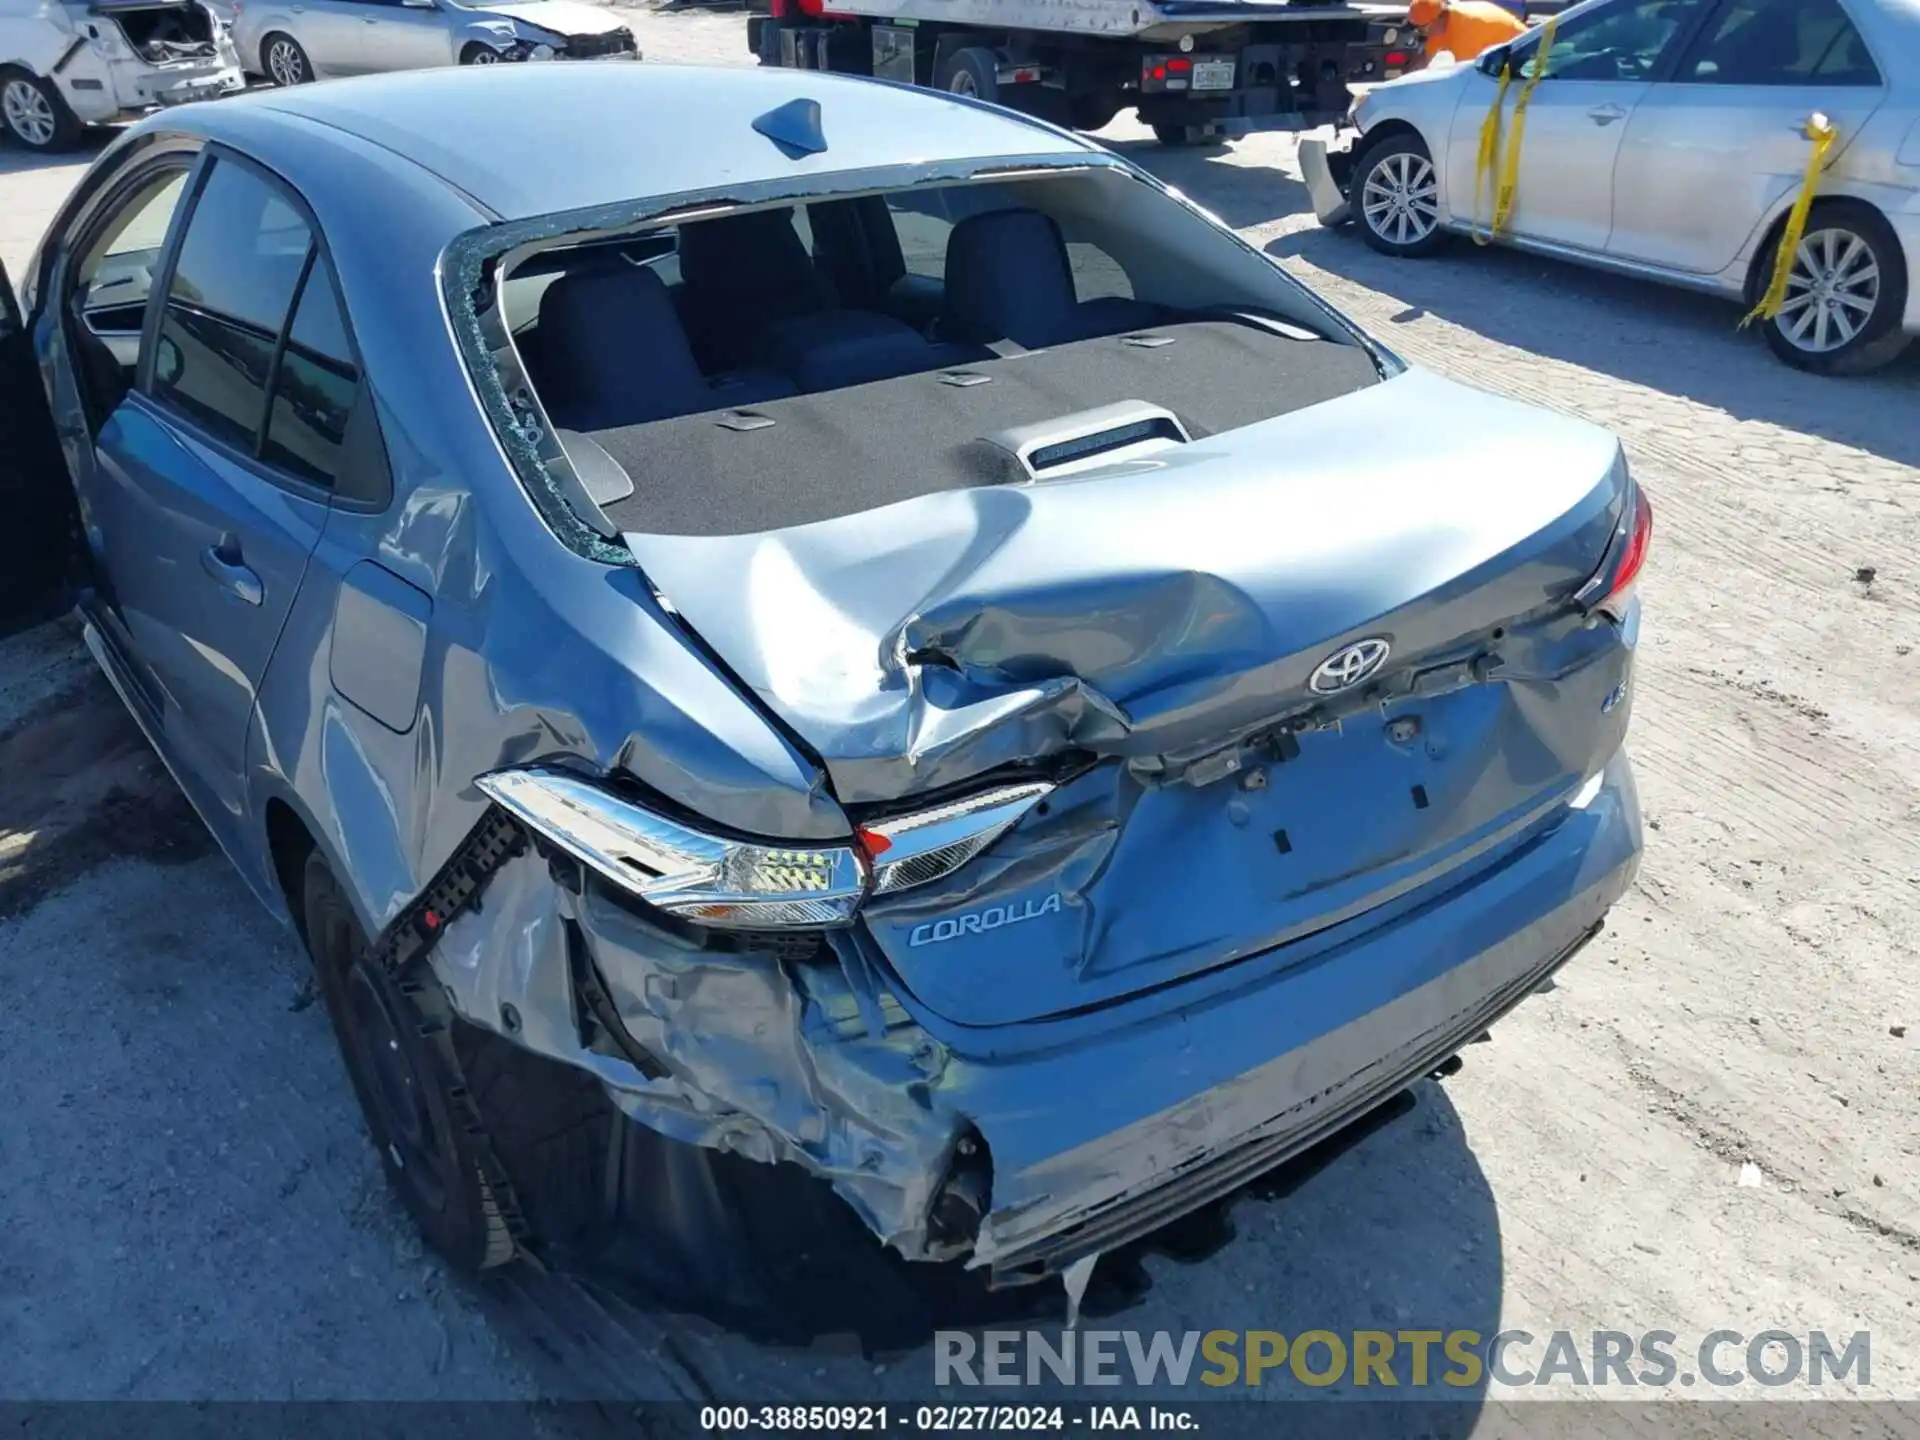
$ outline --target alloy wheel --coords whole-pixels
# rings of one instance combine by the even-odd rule
[[[291,40],[278,40],[270,47],[268,55],[268,66],[270,74],[276,84],[284,87],[301,84],[305,77],[305,64],[301,53]]]
[[[499,62],[499,55],[491,49],[485,48],[480,48],[475,50],[469,63],[476,65],[491,65]]]
[[[1861,235],[1844,228],[1826,228],[1803,237],[1788,276],[1786,297],[1775,320],[1780,335],[1795,348],[1809,354],[1825,354],[1851,343],[1873,317],[1881,296],[1881,269],[1872,247]]]
[[[56,131],[57,123],[52,107],[38,87],[22,78],[8,80],[0,96],[0,109],[10,130],[25,143],[36,148],[44,147],[51,143]]]
[[[1403,151],[1388,156],[1369,171],[1363,188],[1362,208],[1368,227],[1382,238],[1398,245],[1415,244],[1431,235],[1438,225],[1437,186],[1433,164],[1425,156]]]

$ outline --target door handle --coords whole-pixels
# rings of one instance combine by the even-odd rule
[[[202,570],[224,589],[246,604],[260,606],[264,598],[264,587],[257,573],[243,563],[237,538],[227,535],[217,544],[206,548],[201,555]]]
[[[1623,118],[1627,112],[1619,105],[1610,102],[1590,109],[1587,113],[1597,125],[1606,126]]]

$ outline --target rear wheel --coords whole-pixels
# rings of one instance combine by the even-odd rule
[[[277,86],[287,87],[311,82],[315,77],[310,61],[301,45],[290,36],[276,32],[266,37],[261,46],[262,67],[265,74]]]
[[[1909,283],[1899,239],[1876,210],[1856,201],[1834,201],[1815,206],[1797,247],[1781,311],[1765,325],[1765,339],[1776,355],[1790,365],[1815,373],[1840,375],[1865,373],[1886,365],[1906,349],[1911,339],[1899,329]],[[1761,284],[1771,277],[1780,241],[1776,239],[1767,249],[1756,272]]]
[[[0,69],[0,122],[16,141],[32,150],[49,153],[71,149],[78,141],[84,128],[58,91],[50,82],[19,68]]]
[[[537,1241],[562,1247],[580,1243],[601,1213],[612,1110],[594,1077],[522,1050],[503,1039],[455,1020],[456,1073],[430,1038],[415,993],[376,964],[349,904],[324,859],[315,851],[304,865],[305,932],[327,1008],[366,1125],[394,1192],[429,1243],[454,1267],[473,1272],[512,1260],[517,1248],[492,1188],[480,1168],[478,1139],[467,1128],[458,1091],[470,1091]]]
[[[935,68],[934,88],[954,94],[996,103],[999,99],[998,60],[994,51],[984,47],[965,47],[949,53]]]
[[[1445,242],[1445,232],[1440,228],[1437,198],[1437,173],[1425,143],[1415,134],[1394,135],[1367,149],[1355,165],[1348,195],[1364,241],[1372,248],[1386,254],[1409,258],[1433,254]]]

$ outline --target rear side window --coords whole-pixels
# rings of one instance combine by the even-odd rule
[[[317,255],[303,287],[281,359],[268,421],[263,459],[293,474],[332,487],[340,471],[341,453],[358,388],[358,376],[337,299],[324,260]]]
[[[1857,31],[1837,0],[1734,0],[1709,27],[1675,77],[1683,82],[1754,86],[1879,85],[1882,80]]]
[[[253,454],[260,428],[276,347],[307,266],[312,237],[301,220],[254,171],[217,161],[196,201],[167,292],[155,359],[153,395],[216,437]]]
[[[351,418],[358,398],[360,378],[331,271],[305,220],[272,183],[246,166],[217,160],[195,202],[169,285],[153,364],[152,395],[207,433],[301,480],[332,488],[340,477]]]

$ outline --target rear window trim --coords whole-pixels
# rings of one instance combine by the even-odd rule
[[[577,555],[607,565],[638,569],[638,560],[614,531],[596,528],[587,515],[608,519],[588,498],[523,367],[504,317],[503,276],[534,255],[566,244],[591,246],[649,226],[681,225],[733,213],[990,181],[1013,181],[1078,173],[1111,172],[1141,184],[1217,226],[1226,237],[1279,272],[1323,316],[1328,327],[1371,355],[1386,379],[1406,364],[1310,288],[1189,197],[1117,155],[1091,148],[948,162],[932,165],[905,163],[707,188],[476,226],[448,241],[438,264],[442,309],[482,416],[522,489],[550,532]]]
[[[563,241],[587,246],[651,225],[675,225],[737,212],[961,183],[1111,169],[1148,184],[1159,184],[1118,157],[1089,150],[941,163],[935,166],[900,164],[710,188],[475,227],[454,238],[443,252],[439,268],[443,309],[481,411],[530,502],[553,534],[582,558],[635,570],[639,563],[624,543],[597,530],[577,509],[584,493],[520,365],[504,320],[500,279],[518,263]],[[512,396],[524,397],[525,420],[516,412]]]

